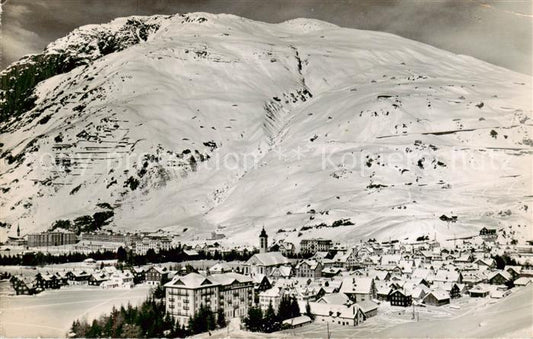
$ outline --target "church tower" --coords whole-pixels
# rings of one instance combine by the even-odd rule
[[[259,236],[260,242],[260,253],[264,253],[268,252],[268,236],[263,225],[263,228]]]

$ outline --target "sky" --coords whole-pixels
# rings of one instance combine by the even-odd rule
[[[194,12],[229,13],[257,20],[274,23],[300,17],[320,19],[345,27],[388,32],[435,46],[455,53],[469,55],[521,73],[532,74],[532,44],[533,20],[531,0],[0,0],[2,4],[0,39],[0,70],[24,55],[42,51],[47,44],[65,35],[77,27],[85,24],[104,23],[121,16],[183,13]]]

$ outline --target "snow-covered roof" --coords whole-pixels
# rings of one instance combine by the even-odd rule
[[[212,272],[226,272],[231,271],[231,267],[226,263],[222,262],[223,263],[218,263],[209,268],[209,271]]]
[[[509,272],[505,271],[494,271],[496,272],[492,272],[488,277],[488,280],[492,280],[494,278],[498,275],[500,275],[507,280],[511,280],[512,278],[511,274]]]
[[[436,299],[440,301],[443,300],[450,299],[450,298],[449,294],[445,291],[440,289],[435,289],[437,290],[430,291],[424,298],[424,300],[430,296],[431,294]]]
[[[261,296],[266,297],[277,297],[282,295],[283,293],[283,289],[277,287],[273,287],[269,289],[261,292],[259,294],[260,298]]]
[[[297,317],[284,320],[282,323],[286,325],[297,326],[305,324],[312,322],[311,318],[305,315],[302,315]]]
[[[353,319],[355,318],[359,309],[358,305],[353,305],[348,307],[343,305],[336,305],[321,303],[313,302],[309,303],[311,309],[311,313],[317,315],[326,317],[329,316],[336,318]]]
[[[248,282],[252,283],[253,279],[250,277],[237,273],[231,272],[226,273],[214,274],[213,274],[207,277],[214,283],[217,283],[221,285],[229,285],[235,282],[243,283]]]
[[[365,313],[375,310],[378,308],[378,305],[372,301],[370,300],[365,300],[357,303],[356,305],[360,307],[361,310]]]
[[[371,291],[373,280],[372,278],[361,277],[347,277],[343,279],[341,287],[339,292],[346,293],[370,293]]]
[[[202,275],[197,273],[190,273],[185,276],[177,276],[163,286],[168,287],[172,287],[191,288],[191,289],[208,286],[215,286],[219,284],[218,282],[213,282]]]
[[[318,300],[316,301],[320,303],[320,302],[330,304],[344,305],[351,300],[343,293],[333,293],[331,294],[327,294]]]
[[[531,278],[527,277],[520,277],[514,281],[514,284],[517,286],[524,286],[528,285],[531,281]]]
[[[288,264],[290,263],[289,259],[283,256],[281,252],[268,252],[266,253],[258,253],[253,255],[247,262],[247,264],[255,264],[265,266],[274,266]]]

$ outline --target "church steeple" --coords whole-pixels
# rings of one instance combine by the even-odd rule
[[[264,253],[268,252],[268,236],[263,226],[262,230],[259,236],[260,242],[260,253]]]

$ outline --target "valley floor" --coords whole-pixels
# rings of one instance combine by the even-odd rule
[[[58,290],[48,290],[37,295],[29,296],[12,296],[13,291],[8,281],[1,281],[0,286],[0,337],[65,337],[75,319],[86,319],[91,320],[105,313],[109,313],[113,307],[125,306],[129,303],[136,305],[141,303],[147,297],[150,287],[146,285],[138,285],[131,289],[103,289],[99,287],[85,286],[72,286],[64,287]]]

